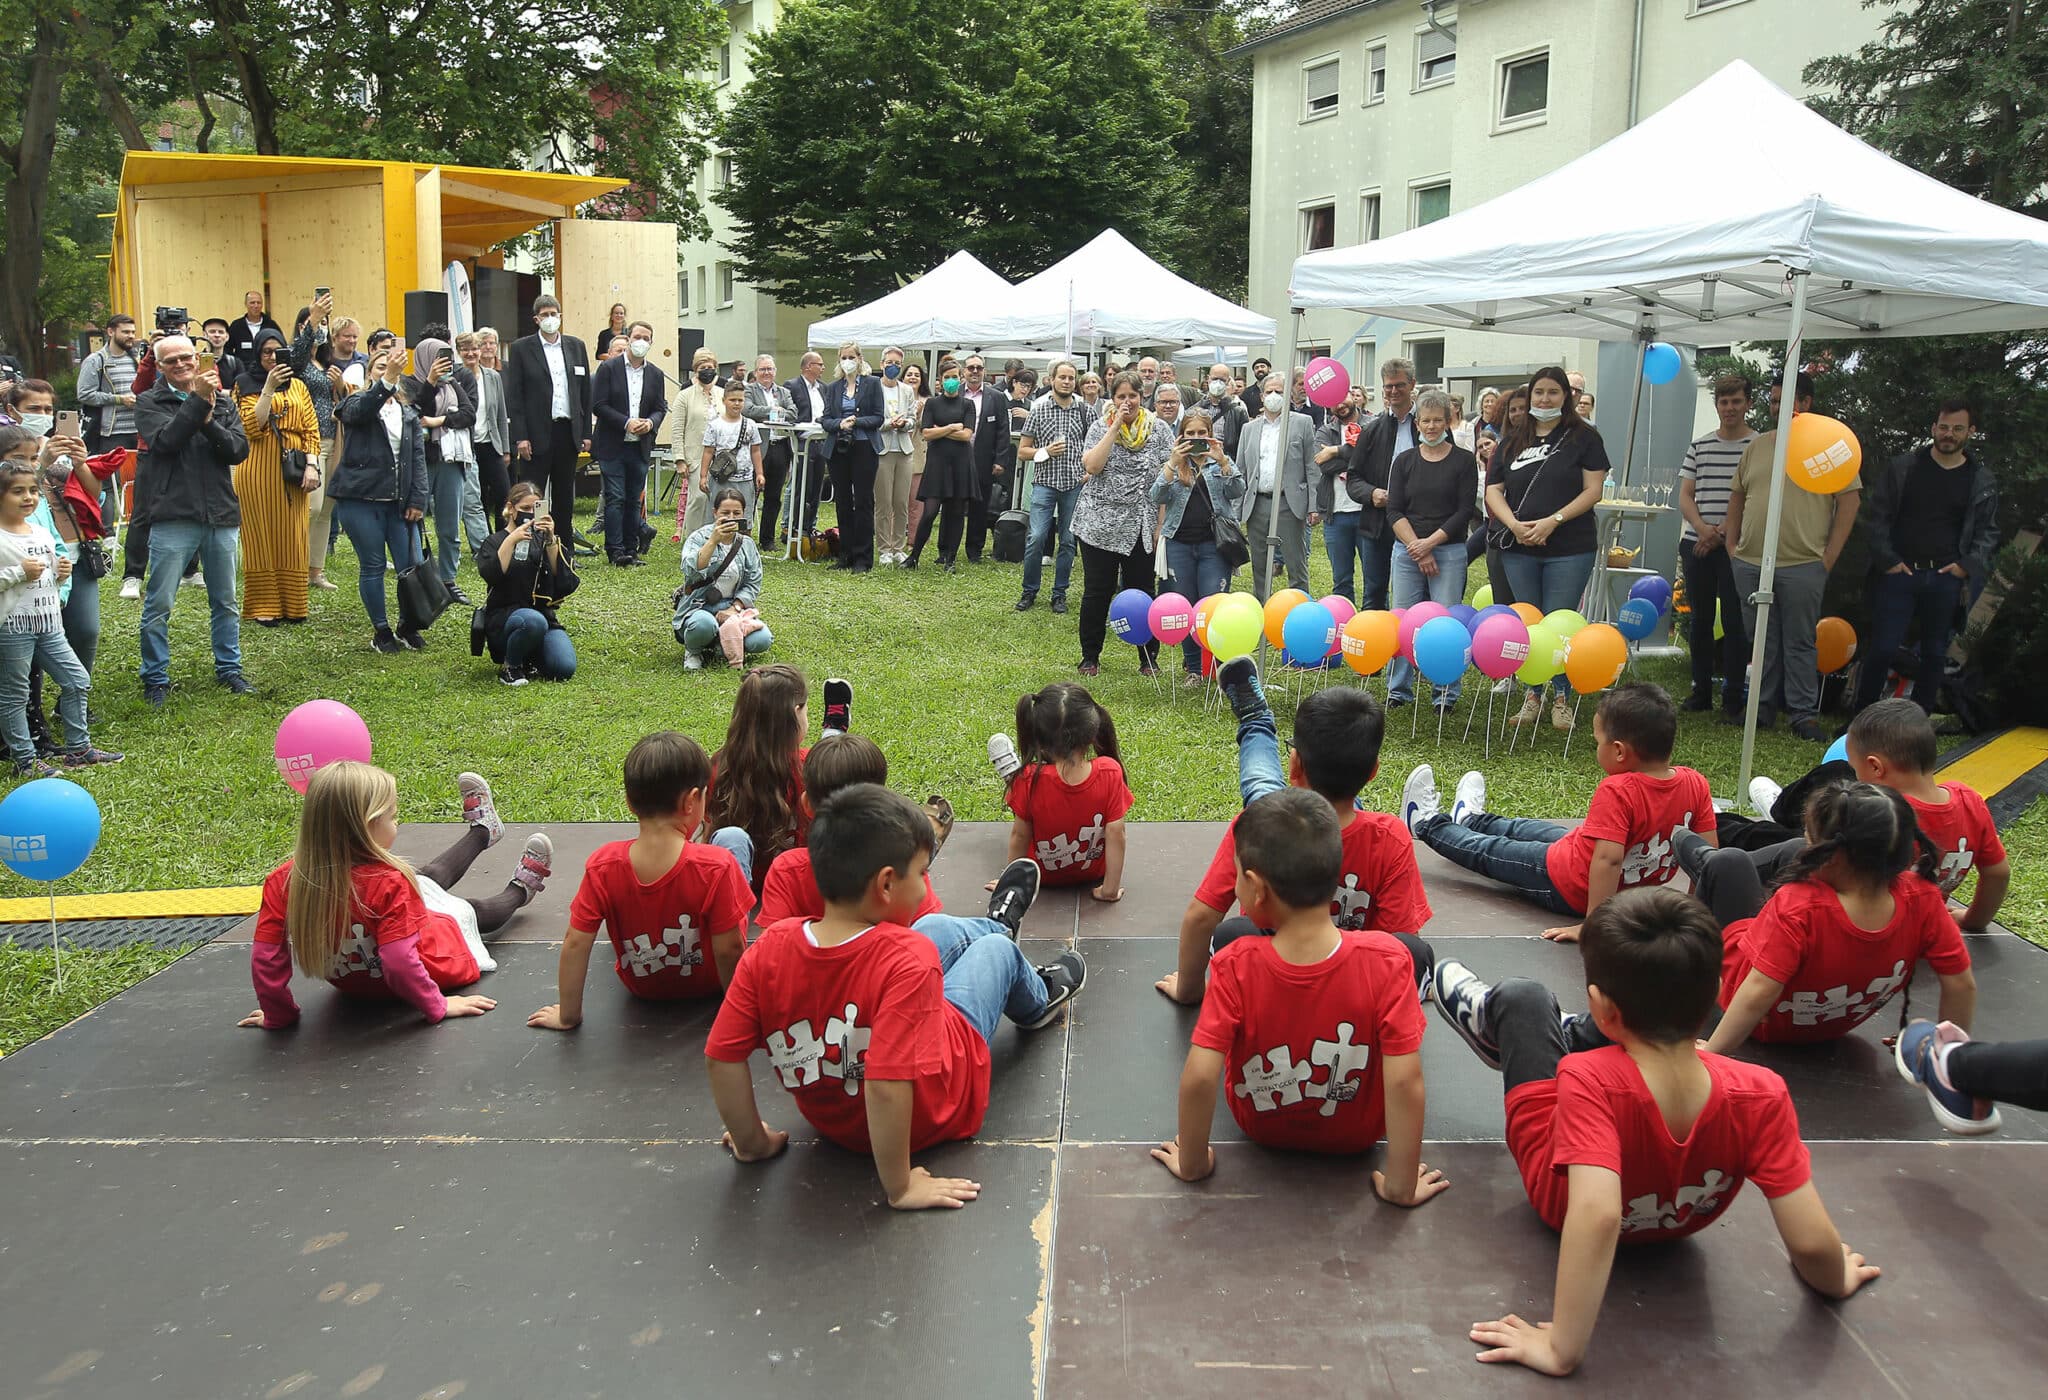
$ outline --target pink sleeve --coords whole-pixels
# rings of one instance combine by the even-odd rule
[[[446,997],[426,970],[418,951],[418,934],[414,933],[393,941],[380,944],[377,950],[386,983],[397,996],[417,1007],[430,1023],[439,1023],[446,1015]]]
[[[292,967],[290,947],[287,943],[258,941],[252,945],[251,975],[266,1029],[285,1029],[300,1020],[300,1010],[290,990]]]

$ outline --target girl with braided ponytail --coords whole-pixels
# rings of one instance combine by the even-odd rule
[[[1089,884],[1093,898],[1110,903],[1121,898],[1127,814],[1135,802],[1121,764],[1115,724],[1107,710],[1081,685],[1064,681],[1020,698],[1016,709],[1016,744],[1006,735],[991,736],[988,756],[1007,786],[1006,803],[1014,816],[1007,859],[1032,858],[1041,867],[1045,886]]]

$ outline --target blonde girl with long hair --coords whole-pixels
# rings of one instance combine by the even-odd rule
[[[466,831],[453,845],[417,870],[391,850],[397,835],[397,784],[390,773],[371,764],[339,760],[317,770],[308,785],[294,855],[265,880],[252,954],[252,977],[260,1008],[237,1023],[244,1028],[283,1029],[296,1023],[301,1012],[289,989],[293,970],[327,980],[345,995],[374,999],[400,998],[416,1006],[431,1023],[447,1017],[482,1015],[496,1006],[493,997],[446,993],[473,984],[497,966],[485,943],[542,890],[550,871],[553,844],[542,832],[528,838],[516,872],[501,891],[472,901],[448,892],[480,854],[503,836],[489,784],[474,772],[457,776]]]

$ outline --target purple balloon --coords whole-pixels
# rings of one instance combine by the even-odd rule
[[[1649,600],[1660,614],[1669,608],[1673,597],[1673,589],[1671,583],[1661,575],[1651,575],[1636,581],[1631,587],[1628,595],[1630,599],[1643,598]]]
[[[1467,604],[1460,603],[1451,606],[1449,610],[1449,616],[1456,620],[1469,632],[1473,625],[1478,614],[1476,609]]]
[[[1512,606],[1504,604],[1492,604],[1476,613],[1473,622],[1475,628],[1489,619],[1498,616],[1520,616],[1515,611]]]
[[[1109,619],[1110,630],[1121,639],[1134,646],[1141,646],[1151,643],[1154,639],[1149,620],[1149,611],[1154,600],[1152,596],[1137,588],[1122,590],[1112,601]]]

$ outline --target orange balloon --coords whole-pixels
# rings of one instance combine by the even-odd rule
[[[1628,659],[1627,641],[1618,630],[1609,624],[1595,623],[1582,628],[1571,638],[1565,666],[1565,673],[1573,688],[1581,693],[1590,693],[1606,689],[1618,679]]]
[[[1286,617],[1298,605],[1309,600],[1309,595],[1300,589],[1287,588],[1274,592],[1264,605],[1264,634],[1269,644],[1277,649],[1283,647],[1283,630]]]
[[[1832,495],[1844,490],[1858,475],[1862,457],[1860,442],[1849,428],[1838,420],[1814,413],[1800,413],[1791,420],[1788,438],[1787,475],[1794,484],[1813,494]]]
[[[1819,620],[1816,631],[1819,671],[1823,674],[1831,674],[1840,670],[1848,664],[1855,654],[1857,639],[1851,624],[1841,617],[1831,616]]]
[[[1375,610],[1355,614],[1343,627],[1340,642],[1346,663],[1359,675],[1368,676],[1378,673],[1393,657],[1398,647],[1399,622],[1391,612]]]
[[[1526,626],[1533,627],[1544,621],[1544,615],[1541,609],[1531,604],[1523,602],[1518,602],[1511,605],[1513,609],[1522,620]]]
[[[1217,592],[1198,601],[1193,612],[1193,632],[1199,646],[1205,649],[1208,647],[1208,627],[1215,608],[1225,594]]]

